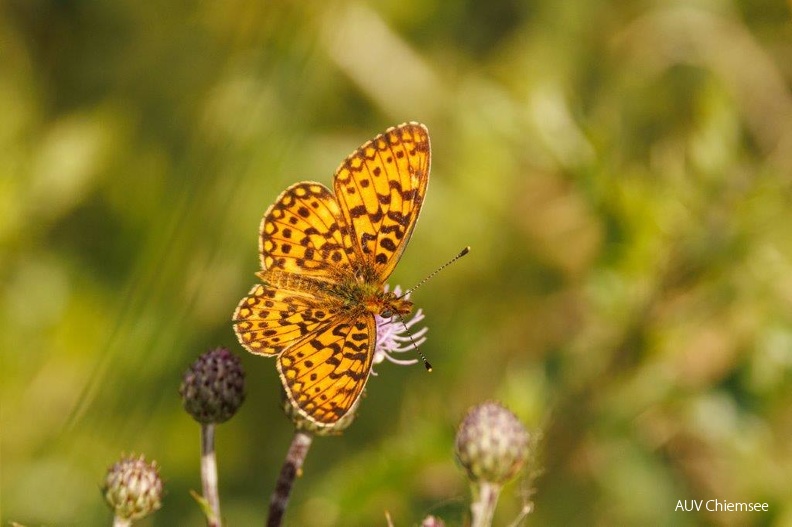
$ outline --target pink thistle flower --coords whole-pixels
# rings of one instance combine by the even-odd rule
[[[421,345],[427,340],[426,335],[428,328],[424,327],[412,333],[412,339],[410,335],[411,329],[425,318],[422,309],[419,308],[410,319],[405,319],[403,324],[396,315],[386,319],[376,314],[377,332],[377,338],[373,361],[373,366],[386,360],[399,365],[413,365],[418,362],[418,358],[406,359],[398,359],[395,355],[409,352],[415,353],[417,347]],[[401,288],[397,286],[392,290],[397,296],[401,295]],[[377,375],[372,366],[371,375]],[[404,298],[409,299],[409,292]],[[385,285],[386,292],[389,285]]]

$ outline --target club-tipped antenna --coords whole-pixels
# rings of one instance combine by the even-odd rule
[[[402,315],[396,315],[404,327],[409,338],[412,344],[414,349],[422,361],[425,367],[428,372],[432,372],[433,369],[431,364],[428,361],[425,356],[420,350]]]
[[[432,278],[441,271],[458,260],[459,259],[469,253],[470,249],[470,246],[466,246],[462,251],[450,260],[438,268],[433,272],[420,281],[414,286],[402,294],[400,298],[402,298],[410,294]]]
[[[470,251],[470,246],[466,246],[461,252],[420,281],[414,286],[402,294],[399,298],[404,298],[437,274],[438,273],[465,255]],[[399,320],[404,327],[416,352],[422,361],[427,371],[431,372],[433,368],[419,348],[412,335],[404,319],[401,315],[397,315]]]

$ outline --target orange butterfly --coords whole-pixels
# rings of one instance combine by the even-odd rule
[[[427,188],[430,169],[430,143],[427,128],[422,124],[411,122],[391,128],[361,146],[340,165],[334,176],[334,194],[321,183],[301,182],[287,188],[265,214],[260,229],[260,254],[262,270],[256,274],[261,280],[240,303],[233,316],[234,328],[241,345],[252,353],[277,356],[277,367],[288,398],[301,414],[319,426],[331,426],[349,412],[360,396],[371,371],[377,336],[376,315],[384,317],[410,314],[412,302],[385,290],[384,285],[403,253],[417,221]]]

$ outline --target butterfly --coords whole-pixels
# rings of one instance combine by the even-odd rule
[[[430,170],[430,141],[426,126],[416,122],[408,122],[388,129],[364,144],[345,159],[335,172],[332,191],[318,182],[299,182],[287,188],[266,212],[260,227],[259,249],[262,270],[256,276],[261,280],[239,304],[233,316],[234,330],[241,345],[251,353],[277,357],[277,367],[287,398],[300,414],[320,427],[330,427],[348,413],[361,396],[371,371],[377,336],[376,314],[386,318],[410,314],[413,302],[386,290],[385,283],[399,261],[415,227],[426,193]]]

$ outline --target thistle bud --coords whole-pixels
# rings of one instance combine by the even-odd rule
[[[486,402],[471,409],[460,425],[456,436],[455,451],[457,459],[467,472],[470,481],[483,481],[500,485],[506,482],[518,473],[524,464],[528,456],[529,433],[515,415],[497,402]]]
[[[124,520],[138,520],[152,513],[160,508],[163,489],[156,462],[146,463],[142,454],[140,457],[124,456],[108,470],[102,490],[104,497],[117,518]]]
[[[245,399],[245,376],[240,359],[225,348],[220,347],[202,354],[190,367],[184,374],[179,392],[182,397],[184,409],[197,421],[203,424],[217,424],[227,421],[235,414]]]

